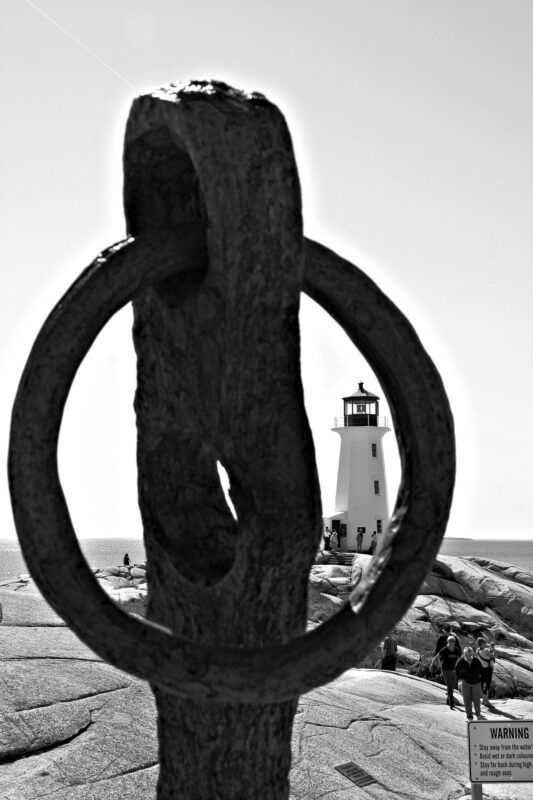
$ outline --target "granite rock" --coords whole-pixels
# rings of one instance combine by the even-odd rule
[[[4,800],[37,800],[40,796],[63,800],[155,800],[158,772],[155,706],[148,685],[104,663],[66,627],[54,622],[52,611],[28,582],[24,590],[0,589],[7,624],[0,626],[0,655],[3,679],[0,684],[0,797]],[[351,669],[334,682],[301,697],[293,731],[293,760],[290,800],[343,800],[347,797],[450,800],[468,795],[469,787],[465,715],[460,708],[452,713],[445,704],[444,687],[400,672],[392,673],[371,669]],[[533,718],[533,704],[521,699],[496,700],[486,716],[493,719]],[[530,794],[530,786],[493,785],[483,796],[491,800],[525,800]],[[361,790],[334,769],[350,760],[366,771],[374,781]],[[528,654],[511,644],[501,649],[507,663],[528,671],[531,664]],[[399,646],[400,663],[408,663],[417,657],[415,651]],[[331,564],[318,581],[345,577]],[[339,594],[329,596],[341,604]],[[31,619],[30,625],[21,625],[20,621]],[[341,586],[333,581],[336,592]],[[31,605],[31,613],[22,606]]]
[[[148,685],[104,663],[63,624],[29,582],[23,589],[0,589],[1,599],[6,615],[0,630],[1,679],[0,684],[0,797],[4,800],[33,800],[44,796],[62,800],[87,800],[154,798],[158,767],[155,703]]]
[[[383,800],[393,798],[415,800],[449,800],[470,795],[470,786],[466,719],[461,705],[452,712],[445,704],[445,689],[422,679],[399,673],[355,669],[348,671],[335,681],[302,697],[298,708],[293,731],[293,764],[291,774],[291,800],[343,800],[350,797]],[[506,699],[495,702],[495,708],[483,714],[488,719],[531,719],[533,704],[523,700]],[[531,785],[487,784],[483,786],[485,800],[525,800],[531,796]],[[361,789],[334,769],[337,765],[351,762],[365,771],[373,781]]]
[[[414,668],[417,662],[433,652],[434,644],[443,624],[451,622],[463,644],[474,644],[479,634],[496,642],[498,655],[493,684],[497,696],[533,696],[533,670],[530,656],[533,650],[533,574],[513,566],[476,558],[440,557],[433,565],[410,608],[395,627],[395,634],[400,646],[398,662],[401,668]],[[308,618],[310,626],[323,622],[339,610],[349,593],[369,568],[371,557],[365,554],[356,554],[350,568],[333,562],[315,564],[310,573],[308,600]],[[129,613],[145,616],[147,601],[146,564],[135,564],[130,566],[112,566],[94,571],[95,577],[109,596]],[[4,625],[10,625],[11,609],[18,605],[17,615],[24,627],[35,624],[35,603],[42,603],[29,575],[24,574],[11,581],[4,581],[0,588],[11,589],[9,607],[4,609]],[[361,667],[373,667],[379,662],[380,652],[377,648],[361,661]],[[49,612],[40,624],[63,626],[63,621],[47,606]]]
[[[463,644],[474,645],[479,636],[496,642],[497,658],[492,689],[496,696],[517,696],[533,697],[533,574],[518,567],[485,559],[440,556],[435,562],[412,605],[393,629],[399,644],[398,663],[400,667],[411,668],[433,652],[436,640],[444,624],[451,624]],[[324,621],[339,608],[339,603],[331,600],[345,597],[349,590],[359,582],[368,569],[371,559],[367,554],[355,554],[345,588],[328,586],[326,571],[334,568],[332,564],[318,564],[312,569],[309,618],[314,622]],[[381,651],[377,648],[361,661],[361,667],[373,667],[379,660]]]

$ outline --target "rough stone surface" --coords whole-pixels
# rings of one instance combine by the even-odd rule
[[[493,680],[493,689],[496,696],[516,696],[533,697],[533,645],[531,627],[533,616],[533,574],[512,565],[475,558],[441,557],[434,564],[411,607],[394,629],[399,642],[398,667],[410,669],[422,658],[433,653],[434,644],[443,624],[452,622],[463,644],[474,644],[477,637],[482,635],[496,642],[498,655]],[[309,582],[308,619],[311,627],[326,620],[340,608],[348,594],[369,568],[371,557],[365,554],[355,555],[352,568],[329,562],[317,563],[312,569]],[[11,625],[14,618],[23,626],[34,626],[37,613],[40,626],[64,626],[63,621],[42,601],[29,575],[22,575],[0,584],[0,591],[7,588],[9,597],[3,600],[4,625]],[[146,564],[119,566],[95,570],[95,576],[104,590],[128,612],[144,616],[147,602]],[[377,648],[360,663],[364,667],[374,667],[379,662],[380,652]]]
[[[495,642],[497,655],[493,681],[493,691],[497,697],[512,696],[533,697],[533,574],[521,568],[487,559],[440,556],[420,588],[418,595],[410,608],[394,629],[399,644],[424,656],[433,655],[435,643],[443,624],[450,623],[464,645],[474,645],[479,636]],[[371,560],[365,555],[355,555],[349,581],[355,586]],[[363,660],[362,666],[372,666],[380,654],[376,649]],[[400,648],[400,667],[409,665]],[[320,611],[315,608],[314,613],[318,618]]]
[[[42,626],[65,626],[63,620],[48,606],[39,593],[29,575],[23,574],[9,580],[3,581],[0,585],[0,599],[3,609],[3,616],[2,625],[31,626],[35,625]]]
[[[308,590],[308,620],[313,623],[322,622],[336,612],[341,607],[350,587],[350,568],[334,564],[323,563],[313,567],[310,576]]]
[[[147,685],[104,663],[65,626],[43,600],[31,582],[22,580],[18,589],[0,588],[0,599],[5,612],[4,624],[0,628],[0,799],[5,800],[31,800],[44,796],[60,800],[88,800],[154,798],[157,775],[157,746],[155,709],[152,694]]]
[[[291,774],[291,800],[345,800],[351,798],[430,800],[457,800],[470,794],[466,717],[461,707],[451,712],[445,703],[445,689],[425,680],[402,674],[359,669],[348,671],[333,683],[316,690],[301,698],[293,732],[293,764]],[[495,709],[484,714],[487,719],[531,718],[533,704],[526,701],[506,699],[495,702]],[[524,800],[531,797],[531,785],[490,784],[483,787],[484,800]],[[360,788],[335,770],[336,766],[350,761],[365,770],[376,782]]]
[[[155,708],[149,686],[107,665],[54,618],[52,612],[29,581],[21,581],[19,589],[0,588],[6,623],[0,627],[1,676],[0,687],[0,799],[5,800],[36,800],[41,797],[66,800],[155,800],[158,771]],[[468,795],[469,787],[465,715],[460,708],[450,713],[442,686],[404,674],[370,669],[351,669],[336,681],[302,697],[296,714],[292,744],[291,800],[363,798],[419,798],[423,800],[457,800]],[[496,719],[533,718],[533,704],[521,699],[496,700],[485,716]],[[527,800],[530,786],[485,785],[484,800]],[[376,782],[361,790],[333,768],[350,760],[370,774]],[[501,661],[529,672],[533,655],[511,646],[501,649]],[[347,577],[344,569],[332,565],[316,576],[317,581],[330,581],[334,592],[343,588],[334,579]],[[400,662],[406,663],[418,654],[400,646]]]
[[[103,590],[116,602],[130,612],[145,616],[147,599],[146,564],[135,564],[128,566],[111,566],[93,570],[95,577]],[[0,582],[0,591],[5,590],[9,591],[9,607],[17,609],[14,615],[19,625],[31,625],[33,617],[33,607],[40,608],[38,612],[41,625],[64,625],[64,621],[47,606],[50,615],[43,617],[44,612],[41,606],[43,601],[29,574],[22,574],[10,579]],[[9,613],[3,623],[9,625]],[[24,599],[17,602],[16,597],[21,598],[24,594]],[[34,597],[33,604],[29,599]]]

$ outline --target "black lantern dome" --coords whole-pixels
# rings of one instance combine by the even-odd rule
[[[343,398],[344,408],[344,427],[361,426],[377,426],[379,414],[379,397],[365,389],[362,382],[358,382],[358,390],[351,395]]]

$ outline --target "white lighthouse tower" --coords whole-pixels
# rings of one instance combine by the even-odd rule
[[[335,426],[332,430],[340,436],[341,440],[335,506],[335,513],[323,519],[324,524],[339,533],[340,549],[358,551],[358,532],[362,552],[370,550],[372,535],[376,533],[376,544],[379,551],[382,536],[389,522],[389,510],[382,442],[384,435],[390,431],[386,419],[379,417],[379,397],[365,389],[361,381],[355,394],[343,398],[344,410],[343,418],[335,418]]]

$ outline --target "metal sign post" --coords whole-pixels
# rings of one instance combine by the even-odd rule
[[[483,796],[482,785],[481,783],[477,783],[471,782],[471,796],[472,800],[483,800]]]

